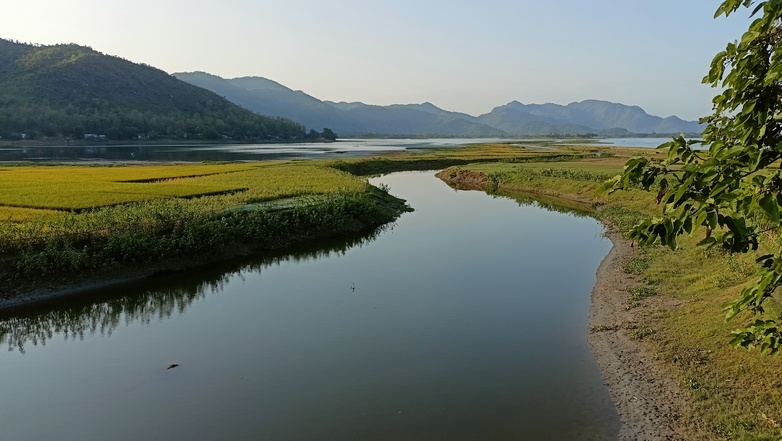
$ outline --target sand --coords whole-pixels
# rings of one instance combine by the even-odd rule
[[[608,234],[614,246],[598,268],[597,280],[592,292],[592,301],[589,320],[590,330],[588,339],[606,384],[617,408],[622,423],[619,435],[619,440],[694,440],[701,439],[687,422],[691,420],[691,406],[674,372],[657,357],[652,346],[646,342],[631,338],[635,327],[642,326],[646,319],[657,312],[676,306],[672,301],[658,298],[644,300],[640,306],[628,309],[628,288],[640,282],[623,271],[623,263],[635,252],[630,243],[614,232]]]

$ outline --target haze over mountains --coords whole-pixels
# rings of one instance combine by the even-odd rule
[[[327,126],[343,137],[374,135],[403,136],[454,136],[477,137],[513,136],[576,135],[628,136],[636,134],[700,134],[703,128],[699,123],[683,120],[675,116],[664,118],[648,114],[640,107],[595,100],[590,100],[563,105],[553,104],[523,104],[516,101],[494,108],[490,113],[478,116],[444,110],[430,103],[382,106],[370,105],[358,102],[353,103],[322,101],[301,91],[295,91],[271,80],[260,77],[249,77],[226,79],[202,72],[172,74],[177,78],[197,86],[210,90],[243,107],[262,115],[285,117],[317,130]]]

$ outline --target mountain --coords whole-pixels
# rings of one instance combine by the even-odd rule
[[[210,139],[227,138],[239,140],[303,139],[306,135],[301,125],[289,120],[259,116],[207,90],[191,85],[155,68],[100,53],[89,48],[73,44],[34,46],[0,39],[0,137],[7,139],[26,137],[84,139],[93,135],[114,139],[197,138]]]
[[[375,135],[450,136],[503,136],[502,131],[479,122],[469,115],[445,111],[429,103],[414,105],[377,106],[360,103],[337,103],[319,100],[301,91],[295,91],[273,81],[259,77],[249,77],[226,79],[202,72],[172,74],[179,79],[212,91],[241,106],[262,115],[286,117],[297,121],[309,128],[319,130],[326,126],[343,136]]]
[[[476,119],[486,124],[498,128],[512,135],[528,135],[537,136],[556,133],[563,134],[578,134],[595,133],[595,130],[587,126],[574,123],[562,118],[555,118],[538,115],[526,111],[524,106],[517,102],[513,102],[506,105],[497,107],[487,114],[482,115]]]
[[[210,90],[244,107],[262,115],[286,117],[300,122],[310,128],[330,127],[343,137],[367,135],[458,136],[472,137],[574,135],[597,134],[607,136],[629,136],[635,134],[699,134],[703,127],[696,122],[686,121],[674,116],[665,118],[649,115],[640,107],[595,100],[589,100],[566,105],[550,104],[523,104],[516,101],[495,108],[491,112],[477,117],[441,109],[430,103],[378,106],[355,102],[336,102],[322,101],[301,91],[295,91],[273,81],[259,77],[225,79],[202,72],[172,74],[179,79]]]
[[[246,109],[261,115],[282,117],[294,120],[309,128],[318,130],[327,127],[341,134],[348,132],[354,132],[361,129],[348,124],[337,114],[332,106],[300,91],[294,91],[274,81],[259,77],[246,77],[227,80],[217,76],[202,72],[174,73],[173,76],[185,82],[211,91]]]
[[[500,128],[511,134],[520,135],[552,133],[548,130],[554,129],[562,133],[592,133],[624,131],[628,133],[643,134],[699,133],[703,130],[699,123],[686,121],[674,116],[666,118],[649,115],[641,107],[595,100],[570,103],[566,106],[554,104],[533,104],[525,105],[516,101],[497,107],[487,114],[479,116],[478,120],[491,126]],[[529,133],[533,130],[539,133]]]
[[[431,104],[378,106],[359,103],[329,103],[335,108],[340,109],[347,120],[355,127],[360,128],[354,134],[408,135],[419,136],[451,136],[482,137],[505,136],[504,132],[496,128],[477,122],[474,118],[467,115],[446,111]]]

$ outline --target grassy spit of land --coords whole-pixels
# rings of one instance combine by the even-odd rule
[[[705,232],[701,230],[681,240],[679,249],[675,251],[659,246],[629,251],[619,270],[626,285],[615,287],[627,313],[623,322],[594,324],[591,332],[612,334],[612,338],[626,337],[637,342],[641,350],[649,353],[674,377],[689,403],[676,418],[688,426],[689,436],[705,439],[750,440],[782,440],[782,358],[766,356],[729,345],[731,331],[747,321],[745,316],[726,324],[722,309],[756,273],[754,255],[732,255],[717,249],[706,249],[696,245]],[[599,190],[604,180],[619,173],[628,157],[638,154],[661,158],[664,152],[648,149],[616,149],[600,152],[596,156],[558,162],[512,162],[478,163],[446,169],[438,175],[452,186],[490,191],[517,190],[533,194],[588,203],[593,208],[594,215],[615,231],[625,231],[643,217],[659,215],[662,209],[654,204],[654,195],[640,190],[623,191],[609,195]],[[760,251],[780,248],[782,241],[778,236],[768,234]],[[781,310],[778,296],[767,313],[775,316]]]
[[[0,305],[10,305],[47,296],[29,294],[50,288],[57,291],[64,285],[107,276],[184,268],[208,261],[263,249],[279,248],[302,240],[359,232],[391,221],[408,208],[403,202],[368,184],[365,180],[319,163],[286,162],[264,163],[121,166],[24,166],[0,167],[0,282],[3,288]]]

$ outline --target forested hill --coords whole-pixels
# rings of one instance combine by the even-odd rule
[[[141,139],[229,139],[240,141],[300,140],[306,137],[304,126],[286,119],[263,117],[242,108],[211,92],[184,82],[158,69],[100,53],[89,48],[72,44],[47,46],[34,46],[0,39],[0,135],[3,139],[36,138],[59,138],[82,139],[95,135],[117,140]]]

